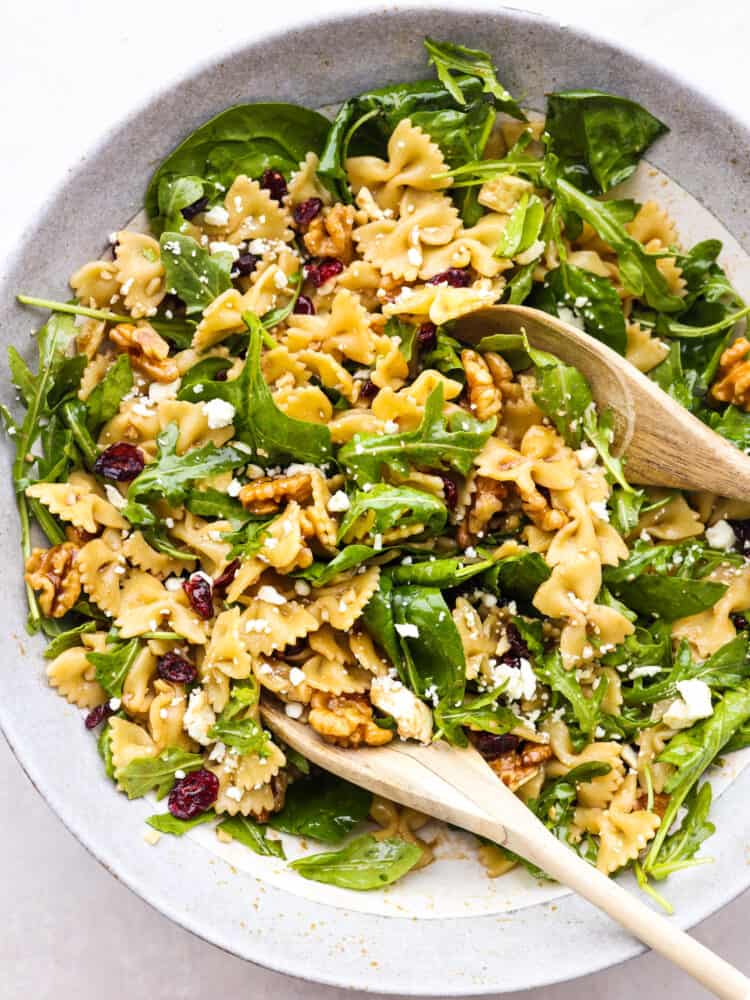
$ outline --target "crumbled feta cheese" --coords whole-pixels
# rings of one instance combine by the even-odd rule
[[[663,669],[659,666],[653,665],[643,665],[633,668],[630,672],[629,677],[632,679],[637,679],[641,677],[653,677],[660,673]]]
[[[290,702],[285,705],[285,712],[287,716],[293,719],[299,719],[303,713],[304,709],[304,705],[297,702]]]
[[[676,685],[680,697],[674,700],[661,719],[667,725],[675,729],[689,728],[698,720],[710,717],[713,713],[710,688],[705,682],[698,679],[678,681]]]
[[[396,633],[405,638],[418,638],[420,634],[419,629],[416,625],[409,623],[399,623],[395,625]]]
[[[587,469],[594,465],[597,459],[597,450],[592,446],[582,446],[575,452],[579,466],[583,469]]]
[[[175,770],[175,777],[177,780],[181,780],[185,778],[186,774],[185,770],[179,769]]]
[[[164,521],[165,525],[168,529],[170,529],[174,528],[175,524],[174,518],[167,516]]]
[[[429,743],[432,736],[432,714],[430,708],[399,681],[387,675],[373,678],[370,694],[372,704],[395,719],[399,735],[403,739],[414,739],[424,743]]]
[[[115,712],[119,710],[121,706],[121,699],[118,697],[112,697],[109,701],[109,707],[111,711]]]
[[[222,399],[217,398],[208,401],[201,404],[202,410],[207,418],[209,429],[220,429],[231,425],[235,415],[235,409],[233,405]]]
[[[242,488],[242,484],[236,479],[232,479],[228,485],[226,491],[228,496],[235,498],[238,496]]]
[[[224,241],[214,241],[209,243],[209,248],[211,255],[222,254],[230,254],[232,262],[233,261],[237,260],[240,254],[239,248],[235,245]]]
[[[398,432],[399,428],[398,423],[394,420],[387,420],[384,425],[384,432],[387,434],[394,434]]]
[[[156,830],[150,828],[144,832],[143,837],[144,841],[151,846],[155,846],[160,841],[162,834]]]
[[[108,483],[104,484],[104,488],[107,499],[116,509],[121,510],[126,507],[127,501],[115,486]]]
[[[464,555],[468,558],[476,558],[477,554],[476,549],[472,546],[468,546],[464,551]]]
[[[288,277],[282,270],[278,269],[274,275],[273,281],[275,286],[278,290],[285,288],[288,284]]]
[[[608,523],[610,519],[609,511],[607,510],[606,501],[602,500],[597,501],[591,501],[588,506],[594,515],[600,520]]]
[[[229,214],[226,208],[222,206],[214,206],[204,214],[204,220],[208,225],[216,227],[222,227],[227,225],[229,221]]]
[[[243,790],[236,786],[231,786],[227,788],[225,793],[227,797],[237,802],[241,802],[243,795]]]
[[[381,533],[377,533],[374,537],[373,544],[373,548],[377,551],[382,550],[383,544],[383,539]]]
[[[736,540],[735,534],[730,524],[725,520],[720,520],[715,524],[707,528],[705,534],[706,540],[712,548],[729,551],[734,547]]]
[[[536,691],[537,679],[529,661],[523,658],[520,661],[520,668],[515,668],[503,662],[492,668],[492,674],[493,682],[496,686],[505,683],[503,694],[512,700],[531,699]]]
[[[212,742],[207,734],[216,722],[216,715],[208,702],[206,694],[203,688],[195,688],[190,694],[188,705],[184,716],[183,723],[185,730],[192,739],[204,746]]]
[[[295,581],[294,586],[295,593],[300,596],[308,596],[311,592],[311,586],[305,581],[300,579]]]
[[[298,667],[292,667],[289,674],[289,679],[291,684],[296,687],[305,682],[306,677],[303,670]]]
[[[273,605],[279,606],[287,603],[287,599],[274,587],[270,585],[263,585],[258,589],[257,596],[260,600]]]
[[[327,507],[328,511],[335,513],[347,511],[350,507],[350,500],[346,493],[342,490],[339,490],[333,494],[328,502]]]
[[[152,382],[149,386],[148,395],[150,403],[158,403],[164,400],[176,398],[182,379],[178,378],[171,382],[167,383]]]
[[[209,755],[209,759],[213,761],[222,762],[226,754],[226,745],[219,740],[212,749]]]
[[[182,589],[183,582],[181,578],[172,576],[165,579],[164,585],[167,590],[171,592],[176,592]]]

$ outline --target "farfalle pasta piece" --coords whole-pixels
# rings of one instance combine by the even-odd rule
[[[369,689],[373,676],[367,671],[353,666],[347,666],[343,663],[318,654],[307,659],[302,667],[306,683],[313,689],[337,695],[357,693],[363,693]]]
[[[449,413],[451,409],[447,404],[458,397],[463,390],[462,384],[433,369],[424,369],[412,383],[396,391],[388,387],[383,387],[372,402],[372,413],[383,422],[396,421],[400,430],[414,430],[423,420],[425,403],[438,384],[442,387],[445,413]]]
[[[377,566],[371,566],[366,571],[318,590],[316,600],[309,606],[308,610],[320,624],[328,623],[334,628],[347,632],[359,617],[377,588],[380,570]]]
[[[508,216],[523,197],[533,194],[534,188],[531,182],[515,175],[502,175],[485,182],[480,188],[477,197],[479,203],[495,212]]]
[[[223,535],[232,530],[229,521],[219,521],[209,522],[190,512],[186,512],[184,518],[169,528],[169,534],[197,554],[204,571],[213,576],[217,575],[226,565],[231,546],[223,539]]]
[[[546,560],[551,566],[564,562],[582,551],[597,551],[603,565],[616,565],[621,560],[627,558],[628,549],[621,537],[609,522],[606,503],[611,490],[600,467],[593,467],[577,474],[573,487],[567,490],[558,491],[555,495],[555,505],[566,513],[569,521],[555,533],[546,552]]]
[[[546,766],[547,774],[552,777],[558,777],[581,765],[596,762],[604,763],[611,767],[608,773],[578,784],[577,789],[577,798],[581,806],[603,808],[609,805],[624,781],[625,769],[621,756],[622,746],[614,741],[595,741],[589,744],[578,754],[573,751],[569,730],[562,720],[548,720],[543,727],[549,738],[554,757]]]
[[[275,807],[274,791],[270,780],[259,788],[245,789],[236,783],[240,761],[240,756],[227,751],[221,762],[207,764],[207,768],[213,772],[219,780],[219,792],[213,809],[219,814],[252,816],[259,821],[265,821]]]
[[[204,217],[203,226],[211,235],[213,239],[220,239],[235,245],[250,240],[276,241],[287,242],[293,238],[293,232],[290,226],[291,220],[287,209],[270,196],[269,191],[261,187],[259,183],[243,175],[238,175],[227,192],[224,203],[227,214],[227,222],[222,225],[209,225]]]
[[[638,322],[628,321],[626,325],[627,342],[626,353],[626,359],[641,371],[645,373],[650,371],[663,361],[669,352],[669,346],[663,341],[653,335],[651,331],[641,326]]]
[[[128,714],[146,718],[154,698],[153,682],[156,676],[158,658],[148,643],[138,653],[123,682],[122,697],[122,703]]]
[[[40,501],[52,514],[91,534],[96,534],[102,527],[124,529],[129,525],[114,506],[101,496],[98,485],[92,477],[85,473],[72,472],[67,483],[55,483],[39,482],[26,488],[26,495]]]
[[[463,646],[466,664],[466,676],[468,680],[476,679],[480,674],[490,678],[489,660],[496,652],[497,638],[493,633],[493,623],[491,619],[482,619],[478,612],[466,598],[458,596],[452,614],[453,621],[459,634]]]
[[[369,190],[380,208],[396,212],[405,190],[434,191],[450,186],[450,178],[435,178],[436,174],[445,174],[447,167],[440,147],[420,128],[406,118],[400,121],[392,133],[387,146],[388,160],[383,160],[374,156],[349,157],[346,162],[347,175],[355,194],[365,187]]]
[[[202,404],[174,399],[161,400],[157,405],[157,411],[160,430],[164,429],[170,424],[177,424],[179,432],[176,448],[177,455],[181,455],[193,448],[209,443],[220,446],[228,442],[234,435],[234,429],[232,425],[220,428],[210,428],[208,420],[208,416]]]
[[[652,537],[665,541],[677,541],[700,535],[704,532],[704,525],[699,513],[689,505],[684,496],[680,493],[670,495],[671,491],[654,489],[649,491],[651,500],[656,501],[669,498],[665,504],[653,511],[647,513],[640,518],[634,533],[639,535],[644,531]]]
[[[328,505],[331,499],[331,494],[324,475],[318,469],[311,467],[309,471],[312,491],[312,503],[302,512],[300,520],[308,523],[313,533],[324,548],[330,551],[334,550],[336,546],[338,526],[336,522],[329,512]]]
[[[244,679],[250,676],[253,671],[252,659],[247,650],[238,606],[220,613],[215,621],[203,662],[203,669],[223,673],[234,679]]]
[[[153,316],[166,293],[164,268],[160,256],[160,248],[158,242],[148,235],[127,231],[119,231],[115,248],[115,259],[113,265],[119,286],[119,292],[130,315],[135,319]]]
[[[333,406],[330,400],[319,387],[311,385],[278,388],[272,392],[273,401],[279,409],[287,415],[295,419],[313,423],[327,425],[333,415]]]
[[[600,839],[597,857],[597,868],[605,874],[609,875],[637,857],[653,837],[661,822],[657,814],[641,809],[635,809],[636,799],[636,774],[631,774],[626,778],[607,810],[580,807],[575,810],[575,824],[585,830],[598,835]]]
[[[377,677],[388,673],[389,669],[388,665],[378,652],[372,639],[367,632],[351,632],[349,636],[349,647],[359,665]]]
[[[274,743],[269,740],[267,756],[262,756],[255,754],[244,754],[239,757],[234,778],[236,786],[245,790],[257,790],[270,783],[271,779],[275,777],[286,763],[286,757],[280,748]]]
[[[642,730],[634,740],[638,747],[637,766],[639,786],[643,791],[647,791],[650,785],[656,793],[661,793],[668,779],[674,771],[674,766],[666,762],[660,762],[658,758],[676,731],[662,722]]]
[[[319,158],[314,152],[308,152],[304,160],[299,164],[299,169],[293,172],[289,178],[287,199],[289,204],[294,206],[312,198],[319,198],[325,206],[330,204],[332,200],[330,192],[320,180],[316,174],[319,167]]]
[[[79,550],[76,560],[83,589],[92,601],[106,614],[113,617],[119,613],[120,606],[121,588],[126,572],[126,561],[124,552],[119,550],[114,537],[108,532],[105,537],[92,539]]]
[[[133,565],[162,579],[172,575],[180,575],[186,568],[192,569],[195,561],[176,559],[154,549],[146,540],[141,531],[133,531],[125,541],[122,548],[122,553]]]
[[[321,351],[309,349],[298,351],[297,359],[308,368],[313,374],[319,378],[322,385],[329,389],[334,389],[339,392],[350,402],[353,397],[354,381],[351,375],[344,366],[331,355]]]
[[[247,649],[253,657],[268,655],[292,645],[318,627],[319,621],[312,612],[296,600],[285,600],[280,604],[267,602],[257,597],[249,599],[245,610],[241,616],[241,630]]]
[[[461,229],[450,243],[440,247],[424,248],[423,253],[424,261],[418,277],[425,279],[429,279],[451,268],[465,268],[470,266],[484,277],[493,278],[513,266],[510,260],[495,256],[495,251],[500,241],[508,220],[507,216],[496,213],[487,213],[470,229]]]
[[[493,304],[500,297],[501,289],[479,287],[454,288],[446,284],[428,284],[412,288],[406,286],[397,297],[383,307],[383,312],[387,315],[407,315],[430,321],[439,326]]]
[[[201,320],[195,331],[191,347],[202,353],[232,334],[241,331],[245,327],[241,316],[245,310],[243,295],[236,288],[230,288],[223,292],[208,305],[203,311]]]
[[[710,575],[707,579],[726,584],[728,589],[713,607],[691,616],[678,619],[672,625],[672,635],[675,640],[687,639],[693,649],[701,659],[706,659],[736,636],[736,628],[730,616],[736,612],[743,611],[750,607],[750,566],[734,567],[721,567]]]
[[[118,303],[120,298],[120,284],[117,277],[117,268],[113,261],[96,260],[85,264],[72,275],[69,283],[79,301],[86,307],[100,309],[110,309]]]
[[[80,708],[90,709],[107,701],[107,694],[97,680],[95,667],[87,658],[87,653],[104,649],[106,638],[106,632],[85,634],[81,637],[82,645],[65,650],[51,661],[46,671],[49,684],[71,703]]]
[[[370,316],[361,304],[357,295],[347,290],[337,291],[333,300],[330,313],[315,315],[300,315],[292,317],[284,339],[284,344],[292,354],[306,350],[318,350],[351,360],[362,365],[371,365],[375,358],[375,339],[370,323]]]
[[[158,750],[156,744],[146,729],[140,725],[115,716],[108,721],[110,736],[109,742],[115,776],[116,780],[132,761],[141,758],[152,758],[158,755]]]
[[[632,220],[625,224],[625,228],[633,238],[645,246],[657,239],[661,248],[677,246],[679,242],[676,227],[666,210],[653,200],[648,200],[641,205]]]
[[[304,674],[300,678],[301,671],[283,660],[271,657],[262,657],[254,661],[255,675],[261,686],[272,692],[283,701],[301,704],[309,704],[312,696],[313,690],[304,679]],[[296,674],[291,675],[294,669]]]
[[[194,743],[182,727],[187,705],[187,697],[183,687],[159,679],[154,682],[154,696],[148,711],[148,724],[151,735],[159,752],[171,747],[190,751],[194,749]]]
[[[191,609],[184,593],[167,590],[160,581],[148,573],[135,570],[126,580],[121,592],[119,610],[115,623],[123,638],[130,638],[148,632],[162,630],[167,626],[189,642],[199,645],[206,644],[206,633],[202,622]]]

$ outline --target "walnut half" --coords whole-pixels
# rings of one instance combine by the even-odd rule
[[[177,364],[169,355],[169,344],[148,323],[137,325],[122,323],[114,327],[109,334],[111,340],[119,347],[128,353],[134,367],[153,380],[164,383],[175,381],[180,374]]]
[[[390,730],[379,727],[373,720],[372,707],[367,696],[358,694],[337,696],[319,691],[312,695],[311,706],[308,720],[311,727],[328,742],[347,748],[357,747],[362,745],[373,746],[383,745],[391,741],[393,734]]]
[[[552,749],[549,745],[528,742],[520,749],[507,751],[496,758],[488,762],[490,767],[506,786],[515,791],[537,774],[541,765],[552,757]]]
[[[305,248],[314,256],[323,258],[333,257],[347,264],[351,262],[353,255],[352,233],[355,211],[352,205],[336,204],[323,215],[318,216],[312,220],[304,237]]]
[[[239,500],[248,511],[255,514],[271,514],[278,510],[283,502],[294,500],[301,504],[309,500],[312,494],[312,478],[306,471],[291,475],[259,478],[243,486],[239,494]]]
[[[716,380],[711,389],[711,394],[715,400],[734,404],[750,412],[750,342],[744,337],[740,337],[731,344],[721,355]]]
[[[57,618],[63,617],[75,604],[81,592],[80,574],[75,564],[77,546],[70,542],[65,542],[48,549],[34,549],[26,563],[25,581],[39,594],[39,606],[46,616]]]

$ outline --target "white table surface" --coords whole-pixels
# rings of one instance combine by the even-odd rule
[[[330,1000],[356,995],[291,979],[252,966],[197,939],[151,909],[99,866],[51,813],[0,738],[0,855],[3,873],[0,883],[0,999],[69,1000],[174,1000],[204,996]],[[8,0],[0,10],[2,122],[0,129],[1,200],[0,260],[53,182],[78,162],[110,122],[116,121],[147,98],[150,87],[183,73],[190,65],[269,27],[292,25],[297,11],[322,13],[349,4],[318,0],[231,0],[206,5],[205,0],[132,0],[122,4],[105,0]],[[617,40],[662,63],[728,103],[750,122],[745,94],[749,8],[735,0],[691,0],[657,4],[645,0],[533,0],[528,7]],[[554,1000],[631,999],[679,996],[687,1000],[707,995],[653,954],[617,968],[564,985],[513,996]],[[747,928],[750,922],[750,895],[744,895],[696,929],[696,936],[750,974]]]

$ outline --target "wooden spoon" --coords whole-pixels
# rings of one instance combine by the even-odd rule
[[[597,406],[610,408],[614,414],[616,452],[627,455],[626,474],[631,482],[694,490],[705,490],[726,497],[750,500],[750,458],[689,413],[642,373],[611,349],[577,328],[541,311],[523,306],[498,305],[458,318],[452,332],[461,341],[475,345],[484,337],[499,333],[526,333],[531,346],[551,353],[579,369],[589,382]]]
[[[503,784],[473,748],[459,749],[440,741],[427,746],[397,741],[380,748],[341,749],[324,742],[310,727],[290,719],[280,707],[264,701],[260,707],[266,724],[286,743],[320,767],[384,797],[485,837],[532,861],[551,876],[580,894],[649,946],[680,967],[717,996],[729,1000],[749,1000],[750,982],[744,975],[575,854],[544,827],[525,805]]]

